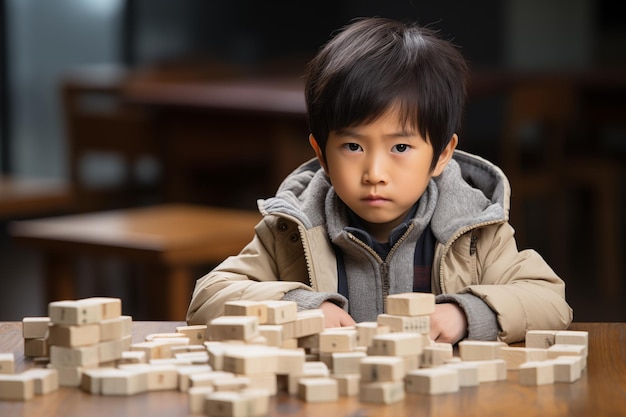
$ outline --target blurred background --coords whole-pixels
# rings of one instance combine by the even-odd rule
[[[10,232],[11,221],[176,202],[254,210],[257,198],[271,196],[284,175],[313,155],[308,146],[302,89],[305,64],[335,31],[356,17],[381,16],[416,22],[438,30],[441,36],[459,45],[472,70],[466,114],[458,148],[484,156],[504,168],[513,186],[511,222],[517,231],[519,246],[536,248],[566,281],[566,291],[577,321],[625,321],[626,317],[624,274],[624,195],[626,148],[626,3],[618,0],[436,0],[340,0],[311,2],[235,0],[223,1],[169,0],[0,0],[0,169],[4,178],[0,186],[0,321],[46,314],[44,253],[40,249],[16,242]],[[75,272],[78,295],[123,296],[125,312],[139,319],[154,319],[142,309],[142,299],[150,296],[149,286],[131,285],[124,262],[112,259],[100,265],[97,281],[85,259],[78,259]],[[14,204],[15,195],[36,201]],[[197,270],[197,279],[208,270],[208,266]]]

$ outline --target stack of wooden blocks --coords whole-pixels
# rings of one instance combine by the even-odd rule
[[[44,318],[25,318],[23,322],[26,356],[49,356],[48,368],[39,370],[54,374],[59,381],[56,385],[79,386],[85,391],[99,395],[130,395],[157,390],[177,390],[188,395],[190,412],[218,416],[259,416],[268,414],[270,397],[283,390],[307,402],[335,401],[341,396],[358,396],[360,401],[387,404],[402,400],[407,393],[433,395],[453,392],[485,382],[506,380],[510,371],[517,371],[520,385],[535,385],[577,381],[585,368],[589,334],[585,332],[561,331],[527,331],[525,347],[511,347],[499,341],[459,341],[457,357],[451,344],[432,342],[429,337],[430,317],[435,307],[434,295],[423,293],[389,295],[386,301],[387,313],[379,315],[376,322],[359,323],[352,327],[324,329],[324,316],[321,310],[298,311],[296,303],[288,301],[233,301],[226,303],[223,316],[215,319],[206,325],[177,327],[175,333],[149,334],[143,342],[130,344],[130,317],[121,315],[120,300],[99,298],[50,303],[48,324]],[[31,391],[14,388],[16,375],[0,376],[0,392],[6,392],[10,383],[12,394],[4,399],[27,399],[32,397]],[[0,354],[0,372],[11,372],[11,359]],[[45,343],[28,341],[43,339]]]

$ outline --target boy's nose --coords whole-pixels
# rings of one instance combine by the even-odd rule
[[[384,173],[384,165],[383,161],[379,158],[371,157],[367,162],[363,172],[363,182],[371,184],[386,183],[386,177]]]

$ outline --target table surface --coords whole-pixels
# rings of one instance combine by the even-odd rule
[[[292,396],[282,394],[272,397],[270,416],[304,416],[396,417],[409,416],[541,416],[626,416],[626,323],[573,323],[571,330],[589,330],[589,354],[587,368],[580,379],[573,383],[560,383],[536,387],[521,386],[517,381],[518,373],[510,370],[506,381],[483,383],[476,387],[462,388],[457,393],[431,396],[407,393],[405,400],[389,405],[383,405],[360,403],[356,397],[341,398],[337,402],[323,403],[305,403]],[[23,402],[0,401],[0,416],[61,416],[65,417],[132,416],[190,416],[186,394],[175,391],[166,391],[147,393],[126,397],[101,396],[88,394],[77,388],[61,387],[58,391]],[[0,352],[14,352],[16,359],[16,371],[20,372],[34,365],[31,360],[24,357],[20,322],[1,322],[0,327]],[[134,322],[133,327],[133,342],[141,341],[150,333],[171,332],[183,322]]]

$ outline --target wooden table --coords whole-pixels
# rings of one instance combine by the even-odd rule
[[[518,375],[516,371],[509,371],[507,381],[483,383],[477,387],[461,388],[458,393],[432,396],[407,393],[404,401],[388,405],[380,405],[360,403],[357,398],[340,398],[338,402],[324,403],[304,403],[293,397],[282,393],[271,399],[271,416],[296,417],[305,416],[336,417],[340,416],[353,417],[454,416],[526,416],[626,416],[626,323],[576,323],[571,326],[571,330],[588,330],[590,335],[588,365],[581,379],[571,384],[561,383],[537,387],[523,387],[517,381]],[[152,392],[128,397],[115,397],[90,395],[76,388],[62,388],[55,392],[26,402],[0,402],[0,416],[56,417],[141,416],[160,417],[190,416],[186,394],[173,391]],[[24,358],[20,322],[0,322],[0,352],[13,352],[16,357],[16,370],[20,372],[32,366],[32,361]],[[171,332],[182,322],[134,322],[133,327],[133,341],[141,341],[148,333]]]
[[[69,185],[60,180],[42,179],[0,176],[0,218],[17,218],[25,216],[58,211],[68,208],[72,200],[72,194]]]

